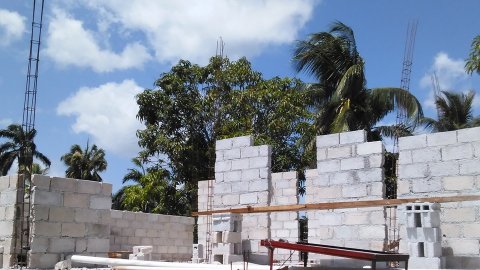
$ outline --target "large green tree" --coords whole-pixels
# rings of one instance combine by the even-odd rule
[[[301,147],[298,140],[299,133],[308,127],[308,114],[302,103],[304,99],[300,81],[287,78],[275,78],[268,80],[262,78],[262,74],[253,70],[250,63],[244,58],[234,61],[220,57],[212,57],[208,65],[202,67],[182,60],[168,72],[162,74],[155,84],[155,89],[147,89],[136,97],[139,108],[138,118],[145,124],[146,128],[137,132],[142,150],[139,156],[147,162],[159,164],[163,168],[167,168],[171,173],[170,177],[175,183],[184,185],[188,193],[189,205],[196,207],[196,185],[199,180],[214,179],[215,147],[215,140],[250,134],[254,134],[255,143],[273,143],[274,157],[272,163],[273,169],[277,171],[300,168]]]
[[[473,40],[471,46],[471,50],[469,54],[469,56],[466,61],[465,68],[467,72],[467,73],[471,74],[474,72],[478,72],[476,73],[480,74],[480,35],[477,35]]]
[[[417,121],[422,115],[421,106],[417,99],[409,92],[403,89],[392,87],[369,89],[366,84],[365,71],[365,62],[358,52],[353,29],[340,22],[334,22],[328,32],[321,32],[310,35],[306,40],[298,42],[293,57],[297,71],[302,71],[315,77],[318,81],[308,86],[309,97],[308,102],[312,111],[316,112],[315,121],[315,128],[318,135],[363,129],[367,130],[370,140],[380,139],[381,135],[389,135],[400,132],[405,126],[376,126],[387,115],[396,109],[403,110],[408,118]]]
[[[94,144],[90,147],[88,142],[84,150],[80,145],[76,144],[71,146],[70,151],[62,156],[61,159],[67,167],[66,172],[65,170],[66,177],[71,178],[96,181],[102,182],[102,179],[99,173],[105,171],[107,168],[107,162],[105,158],[105,151]]]
[[[36,130],[32,129],[26,135],[21,125],[13,124],[4,129],[0,130],[0,138],[8,139],[4,143],[0,144],[0,169],[1,175],[6,175],[11,168],[15,160],[17,160],[19,169],[18,173],[23,173],[27,171],[24,171],[32,166],[33,158],[37,159],[46,166],[49,167],[51,164],[50,160],[43,154],[37,150],[36,144],[33,142],[36,135]]]
[[[435,104],[437,108],[438,116],[437,120],[426,117],[422,119],[422,123],[426,125],[427,129],[431,127],[432,131],[439,132],[448,131],[472,127],[480,126],[480,116],[476,117],[473,116],[472,106],[475,95],[475,92],[471,91],[464,93],[459,93],[451,91],[442,91],[441,94],[435,97]]]

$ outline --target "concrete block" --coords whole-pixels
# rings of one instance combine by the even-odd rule
[[[476,212],[475,208],[471,207],[469,208],[445,208],[442,212],[442,221],[445,222],[472,222],[476,220]]]
[[[256,180],[258,181],[252,181],[248,182],[248,188],[249,192],[255,192],[264,191],[268,191],[269,187],[268,181],[264,180],[259,180],[261,181]]]
[[[382,182],[374,182],[367,185],[367,195],[370,196],[376,196],[380,198],[383,198],[385,194],[386,190],[386,187],[384,183]]]
[[[99,223],[99,212],[95,210],[78,208],[74,210],[75,212],[75,219],[74,217],[75,222],[84,223]]]
[[[364,184],[358,184],[354,185],[347,185],[342,187],[342,195],[343,197],[352,198],[364,197],[367,196],[367,186]]]
[[[242,195],[234,194],[228,194],[221,196],[222,205],[225,206],[234,206],[239,204],[240,202],[240,196]]]
[[[473,156],[473,148],[471,144],[464,144],[460,145],[448,146],[442,149],[442,160],[445,161],[463,159],[471,159]]]
[[[480,128],[478,127],[474,127],[476,128],[470,128],[457,130],[458,142],[467,142],[480,141]]]
[[[112,184],[107,183],[103,182],[102,183],[102,191],[101,193],[102,195],[111,197],[112,195]]]
[[[236,137],[231,139],[232,141],[232,148],[244,147],[253,146],[253,137],[251,136],[243,136],[241,137]]]
[[[225,172],[223,178],[225,182],[233,182],[240,181],[242,178],[242,171],[238,170],[234,171],[229,171]],[[216,190],[216,185],[214,186],[215,190]]]
[[[63,253],[74,252],[75,248],[75,239],[71,238],[63,237],[65,238],[50,238],[49,241],[50,242],[49,247],[47,252],[56,253]]]
[[[412,152],[413,151],[406,150],[402,150],[404,151],[400,151],[399,155],[399,159],[398,164],[402,165],[405,164],[409,164],[413,163]]]
[[[317,161],[326,160],[327,158],[327,149],[329,148],[317,148],[316,155]]]
[[[340,169],[343,170],[348,170],[361,169],[365,168],[365,162],[364,157],[356,157],[358,158],[353,158],[341,159],[340,162]]]
[[[412,162],[414,163],[431,162],[436,162],[441,160],[442,158],[440,148],[423,148],[421,149],[415,149],[411,151],[412,158]]]
[[[252,146],[254,147],[245,147],[240,149],[241,153],[240,157],[243,158],[258,157],[259,155],[259,147],[258,147]]]
[[[478,256],[479,254],[480,249],[479,244],[479,240],[477,239],[449,239],[445,242],[447,242],[446,246],[450,247],[452,249],[453,255],[474,255]]]
[[[54,222],[73,222],[74,220],[74,211],[72,211],[72,209],[61,207],[51,207],[49,213],[49,221]]]
[[[91,196],[90,199],[89,209],[105,209],[110,210],[112,205],[111,198],[112,197],[98,196]]]
[[[340,144],[340,136],[337,132],[336,134],[332,134],[319,136],[316,137],[316,146],[317,148],[321,148],[333,146]]]
[[[476,175],[480,174],[480,159],[475,159],[466,161],[462,161],[460,164],[460,174],[463,175]]]
[[[470,223],[468,224],[464,224],[463,227],[463,233],[464,237],[469,238],[480,238],[480,227],[478,223]],[[443,227],[442,228],[443,230]]]
[[[216,150],[227,150],[232,148],[233,144],[233,143],[232,139],[225,139],[223,140],[217,140],[216,143]]]
[[[226,172],[231,170],[232,168],[232,161],[219,161],[215,163],[215,172]]]
[[[359,130],[355,131],[347,132],[340,133],[340,144],[344,144],[361,143],[366,142],[367,136],[367,134],[365,130]]]
[[[442,255],[442,251],[441,242],[426,242],[424,243],[425,251],[425,257],[433,258],[434,257],[441,257]]]
[[[29,268],[49,269],[53,269],[56,263],[60,261],[60,254],[48,253],[40,253],[36,254],[31,254],[28,257],[29,262],[28,263]]]
[[[50,192],[34,188],[33,193],[32,202],[35,206],[35,204],[41,205],[62,206],[63,204],[63,196],[61,193],[55,192]],[[3,198],[3,193],[2,196]]]
[[[318,173],[333,172],[340,171],[340,160],[328,160],[324,161],[321,161],[317,162],[317,167]]]
[[[337,225],[341,225],[342,219],[342,215],[338,213],[321,213],[323,214],[318,214],[320,219],[316,221],[317,225],[325,226],[324,225],[332,226]],[[316,219],[317,218],[317,214],[315,214]]]
[[[402,179],[407,178],[421,178],[427,176],[428,176],[429,172],[428,169],[427,164],[406,164],[404,165],[399,165],[399,174]]]
[[[337,226],[335,227],[334,228],[334,237],[337,239],[355,239],[359,236],[358,235],[357,227],[353,226]]]
[[[240,204],[256,204],[258,202],[258,198],[256,193],[248,193],[246,194],[240,194]]]
[[[434,228],[410,227],[406,229],[407,231],[407,237],[410,242],[441,242],[441,237],[440,228]]]
[[[77,180],[68,178],[51,177],[50,191],[59,191],[72,192],[72,193],[77,191]]]
[[[457,131],[450,131],[446,132],[442,132],[426,134],[427,136],[427,145],[430,146],[442,146],[456,144],[457,142]]]
[[[442,188],[442,183],[439,179],[434,178],[430,179],[426,179],[426,180],[421,179],[412,182],[412,189],[414,193],[426,193],[440,191]]]
[[[356,171],[356,175],[359,182],[365,182],[363,183],[370,182],[378,182],[383,181],[383,168],[369,168],[371,169],[360,170]]]
[[[424,243],[422,242],[408,242],[408,252],[411,257],[425,257],[425,252]]]
[[[109,246],[110,242],[108,238],[106,239],[92,238],[88,238],[87,241],[87,252],[105,252],[105,253],[109,251]]]
[[[314,178],[318,176],[318,172],[317,169],[309,169],[305,170],[305,177],[308,179]]]
[[[45,253],[49,247],[49,238],[43,237],[35,237],[31,239],[31,243],[30,248],[31,253]],[[0,254],[2,253],[1,251]]]
[[[427,138],[426,134],[421,134],[421,135],[402,137],[399,138],[399,149],[402,150],[406,150],[420,148],[425,148],[427,145]]]
[[[237,160],[233,160],[232,163],[231,170],[240,170],[249,169],[249,160],[251,159],[241,159]]]
[[[349,183],[354,183],[355,181],[355,176],[353,171],[348,171],[344,172],[336,172],[331,174],[330,180],[330,184],[333,185],[343,185]]]
[[[441,224],[441,233],[447,238],[459,238],[461,237],[462,227],[460,224],[449,224],[443,223],[445,224]],[[473,224],[476,226],[474,227],[479,227],[478,224]]]
[[[237,232],[225,231],[222,235],[222,242],[225,243],[241,243],[242,238],[241,237],[241,232]]]
[[[451,190],[455,191],[464,190],[470,190],[474,189],[475,182],[474,181],[474,176],[446,176],[448,177],[443,177],[442,182],[443,180],[443,186],[445,190]]]
[[[110,227],[109,225],[95,224],[87,224],[85,225],[86,231],[86,236],[91,237],[108,238],[110,234]],[[147,235],[143,236],[146,237]]]
[[[316,202],[320,201],[322,199],[337,199],[342,197],[343,195],[343,191],[341,186],[332,186],[328,187],[323,187],[317,190],[314,194],[315,194],[314,197]]]
[[[368,162],[368,166],[366,167],[373,168],[379,168],[383,167],[384,163],[385,156],[382,154],[377,154],[373,155],[369,155],[367,160]]]
[[[215,186],[215,193],[218,194],[227,194],[232,192],[232,184],[228,183],[217,183]]]
[[[61,233],[61,223],[56,223],[46,222],[40,221],[42,222],[37,222],[33,223],[33,233],[31,233],[35,236],[41,236],[52,237],[59,236]]]
[[[369,220],[369,213],[367,212],[349,212],[345,214],[343,222],[344,225],[358,225],[362,224],[366,225],[370,223]]]
[[[33,175],[32,179],[32,183],[36,188],[46,190],[48,191],[50,188],[50,183],[51,177],[42,175]]]
[[[426,228],[436,228],[440,227],[441,222],[440,217],[440,212],[423,212],[425,213],[421,213],[422,222],[422,226]]]
[[[47,221],[49,217],[49,212],[50,208],[47,206],[37,205],[33,205],[32,208],[33,220],[36,221]]]
[[[343,146],[337,147],[327,148],[327,157],[328,159],[343,158],[347,158],[352,157],[352,146],[348,145],[347,146]]]
[[[248,192],[248,184],[243,182],[237,181],[239,182],[232,182],[231,186],[233,194],[234,193],[244,193]]]
[[[14,226],[13,221],[8,221],[0,220],[0,236],[10,236],[12,235],[14,230]]]
[[[83,223],[62,223],[61,226],[61,236],[70,237],[85,237],[85,231],[86,233],[85,224]]]
[[[100,194],[102,191],[102,183],[100,182],[84,180],[78,180],[77,185],[77,187],[78,193],[93,194]]]
[[[261,156],[263,157],[258,157],[250,158],[249,161],[249,168],[259,168],[270,167],[271,163],[270,157],[266,156],[267,157]]]
[[[450,161],[448,162],[444,162],[430,163],[429,165],[430,175],[433,176],[447,176],[458,175],[460,169],[459,169],[461,164],[464,164],[464,160],[459,163],[458,161]]]
[[[233,148],[235,149],[226,150],[223,152],[223,156],[224,160],[240,159],[239,158],[241,157],[240,152],[240,148]]]
[[[360,239],[385,239],[387,234],[385,225],[371,225],[369,226],[361,226],[358,231]]]
[[[412,255],[409,259],[409,269],[441,269],[445,268],[445,258],[436,258],[416,257],[412,257]]]
[[[356,151],[357,155],[364,155],[377,154],[381,154],[383,155],[384,150],[384,146],[382,141],[375,141],[373,142],[369,142],[358,144],[356,147]]]
[[[260,175],[260,171],[257,167],[256,169],[249,169],[241,171],[241,179],[244,180],[255,180],[259,179]]]

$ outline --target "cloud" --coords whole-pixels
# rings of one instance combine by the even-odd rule
[[[108,72],[132,68],[139,68],[143,66],[145,62],[149,61],[151,57],[146,47],[137,42],[128,43],[120,54],[106,48],[102,48],[95,37],[95,33],[84,28],[82,21],[73,18],[63,11],[59,9],[53,9],[54,16],[51,20],[48,27],[48,34],[46,38],[46,47],[45,52],[47,56],[57,63],[63,66],[67,66],[71,65],[81,67],[88,67],[97,72]]]
[[[420,83],[421,88],[430,90],[427,99],[423,103],[426,108],[435,108],[434,97],[435,95],[433,90],[432,75],[435,72],[437,76],[439,86],[441,91],[459,91],[463,92],[470,89],[470,80],[464,69],[465,63],[463,59],[454,59],[449,57],[447,53],[439,52],[435,57],[431,67],[428,72],[421,78]]]
[[[233,59],[242,56],[253,57],[272,46],[290,43],[296,39],[299,31],[311,17],[315,4],[319,1],[311,0],[262,0],[223,1],[213,0],[191,1],[161,1],[139,0],[122,1],[114,0],[95,1],[90,0],[77,1],[77,6],[64,4],[64,8],[75,9],[81,4],[97,13],[97,28],[104,32],[108,28],[124,38],[131,36],[142,36],[148,45],[155,53],[156,59],[161,63],[173,64],[180,59],[186,59],[196,63],[203,64],[214,55],[218,38],[222,37],[226,44],[224,53]]]
[[[83,87],[78,90],[74,95],[61,102],[57,108],[57,114],[65,116],[75,116],[75,122],[72,126],[73,131],[76,133],[84,132],[93,136],[94,143],[108,151],[124,155],[129,157],[137,155],[139,149],[137,144],[136,131],[144,127],[136,118],[138,107],[134,96],[144,90],[132,80],[125,80],[120,83],[111,82],[93,88]]]
[[[21,38],[23,33],[24,33],[26,29],[25,20],[27,19],[16,12],[4,9],[0,9],[0,34],[1,38],[0,41],[0,46],[6,46],[17,40]]]
[[[6,127],[14,122],[12,121],[14,120],[7,118],[2,118],[4,119],[0,119],[0,128]]]

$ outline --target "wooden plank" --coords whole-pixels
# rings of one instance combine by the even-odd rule
[[[396,206],[407,203],[418,202],[430,202],[445,203],[450,202],[473,201],[480,200],[480,195],[462,195],[458,196],[438,197],[425,197],[394,199],[375,200],[357,201],[332,202],[308,204],[271,206],[263,206],[257,207],[249,206],[241,208],[232,208],[215,210],[209,211],[193,212],[192,216],[209,215],[223,213],[238,213],[242,214],[247,213],[260,213],[275,212],[298,211],[321,210],[337,209],[356,208],[370,207],[389,206]]]

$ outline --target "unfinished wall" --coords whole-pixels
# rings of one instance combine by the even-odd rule
[[[29,268],[51,268],[64,256],[75,254],[80,254],[106,257],[109,250],[111,196],[112,188],[111,184],[82,180],[34,175],[32,181],[34,185],[32,199],[32,214],[33,218],[31,246],[28,264]]]
[[[10,268],[13,264],[13,259],[12,253],[14,253],[13,247],[14,243],[13,242],[15,223],[15,209],[17,198],[17,192],[18,176],[4,176],[0,177],[0,247],[3,247],[3,252],[0,253],[1,258],[0,259],[1,262],[2,260],[4,265],[0,264],[1,268]]]
[[[298,176],[296,172],[281,172],[279,173],[272,173],[272,200],[271,205],[291,205],[298,204],[297,187]],[[279,212],[277,213],[271,213],[271,238],[277,240],[282,239],[292,243],[295,243],[299,241],[299,235],[298,212]],[[299,253],[294,251],[291,255],[291,251],[284,249],[274,249],[274,257],[279,260],[299,261]]]
[[[110,249],[116,251],[131,251],[133,246],[144,245],[153,246],[152,256],[152,260],[185,261],[191,260],[192,256],[193,230],[194,218],[188,217],[164,215],[112,210],[111,213]]]
[[[454,131],[413,136],[400,138],[399,143],[400,153],[399,162],[398,198],[446,196],[457,195],[480,194],[480,128],[471,128]],[[441,204],[441,232],[443,236],[442,247],[443,254],[446,258],[446,268],[476,269],[480,268],[480,201]],[[404,216],[401,220],[401,236],[402,240],[400,244],[401,251],[407,252],[405,221]]]
[[[366,142],[366,131],[355,131],[321,136],[317,136],[317,169],[306,171],[306,190],[305,203],[312,203],[382,199],[385,192],[383,180],[384,147],[382,142]],[[383,250],[386,239],[385,211],[383,207],[373,207],[369,208],[346,209],[323,211],[308,211],[309,242],[364,249]],[[340,258],[314,254],[310,254],[308,258],[319,262],[323,265],[331,265],[340,266],[344,264],[356,264],[351,260],[345,260]],[[360,267],[365,262],[358,262]]]
[[[198,243],[200,245],[199,249],[201,250],[199,254],[201,255],[200,259],[206,259],[207,237],[207,222],[208,216],[199,216],[197,219]],[[208,182],[214,182],[214,180],[208,180],[204,181],[198,181],[198,211],[206,211],[208,202]],[[213,197],[213,191],[212,194]]]
[[[214,195],[214,209],[222,209],[231,207],[250,206],[266,206],[270,204],[271,200],[271,196],[270,192],[271,186],[271,147],[266,145],[260,146],[253,146],[253,139],[251,135],[216,141],[216,155],[215,172]],[[251,214],[243,216],[242,225],[242,249],[251,251],[253,253],[252,258],[255,261],[267,260],[267,249],[259,246],[260,240],[270,238],[270,214]]]

